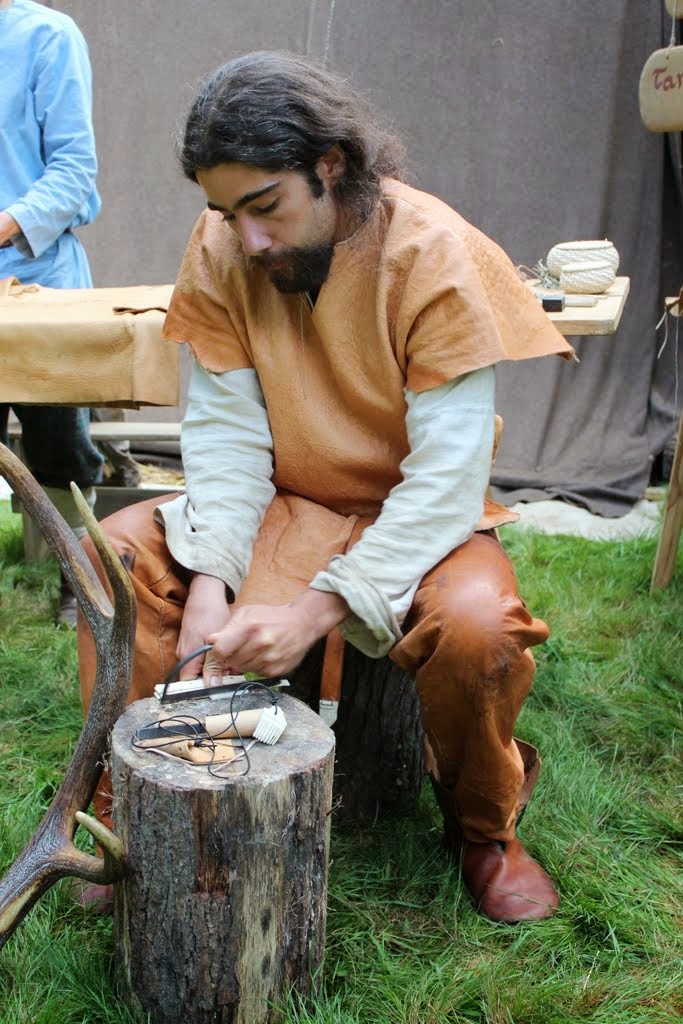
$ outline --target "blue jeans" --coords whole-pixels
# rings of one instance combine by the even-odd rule
[[[22,444],[25,460],[34,477],[42,485],[68,489],[72,480],[82,489],[102,481],[103,457],[90,439],[88,431],[89,413],[88,408],[18,405],[12,405],[13,409],[22,426]],[[6,444],[9,405],[0,404],[0,440]]]

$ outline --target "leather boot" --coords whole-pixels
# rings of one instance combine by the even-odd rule
[[[493,920],[508,923],[551,917],[559,904],[559,897],[551,878],[525,850],[517,837],[504,841],[493,840],[478,842],[467,840],[463,834],[454,811],[452,793],[435,778],[432,767],[431,782],[444,818],[446,847],[453,858],[460,862],[462,877],[478,911]],[[536,748],[520,740],[515,740],[522,756],[525,772],[524,782],[519,796],[516,827],[521,820],[538,777],[540,762]],[[426,755],[427,764],[435,764],[433,754],[427,744]]]
[[[559,897],[551,878],[527,852],[516,837],[506,842],[475,843],[465,840],[461,849],[461,868],[463,880],[469,891],[478,910],[492,920],[507,923],[542,919],[552,916],[559,904]]]

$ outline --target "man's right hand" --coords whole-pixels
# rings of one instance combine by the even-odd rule
[[[216,577],[200,574],[196,574],[192,579],[182,621],[176,653],[179,660],[206,643],[206,637],[218,631],[226,625],[230,617],[230,611],[224,582]],[[221,678],[220,659],[215,666],[209,651],[187,663],[180,672],[180,679],[193,679],[203,674],[207,685],[217,685]]]

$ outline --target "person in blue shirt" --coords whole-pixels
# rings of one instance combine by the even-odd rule
[[[0,278],[16,277],[22,284],[36,283],[53,288],[91,288],[92,282],[87,255],[73,230],[94,220],[102,204],[96,188],[97,163],[92,118],[92,77],[87,44],[71,17],[30,0],[0,0],[0,67],[3,71],[0,92]],[[16,405],[14,410],[22,425],[22,443],[27,464],[57,508],[79,536],[85,532],[69,491],[70,480],[76,482],[92,505],[95,497],[94,486],[101,479],[103,458],[88,436],[88,409]],[[63,584],[59,620],[75,625],[75,600]],[[9,405],[0,405],[0,440],[6,441]]]

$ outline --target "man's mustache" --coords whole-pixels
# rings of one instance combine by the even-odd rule
[[[299,249],[291,248],[282,250],[276,254],[271,255],[266,253],[255,256],[254,261],[266,270],[281,270],[293,266],[299,267],[308,265],[311,261],[315,262],[318,257],[319,251],[317,247],[312,249]]]

